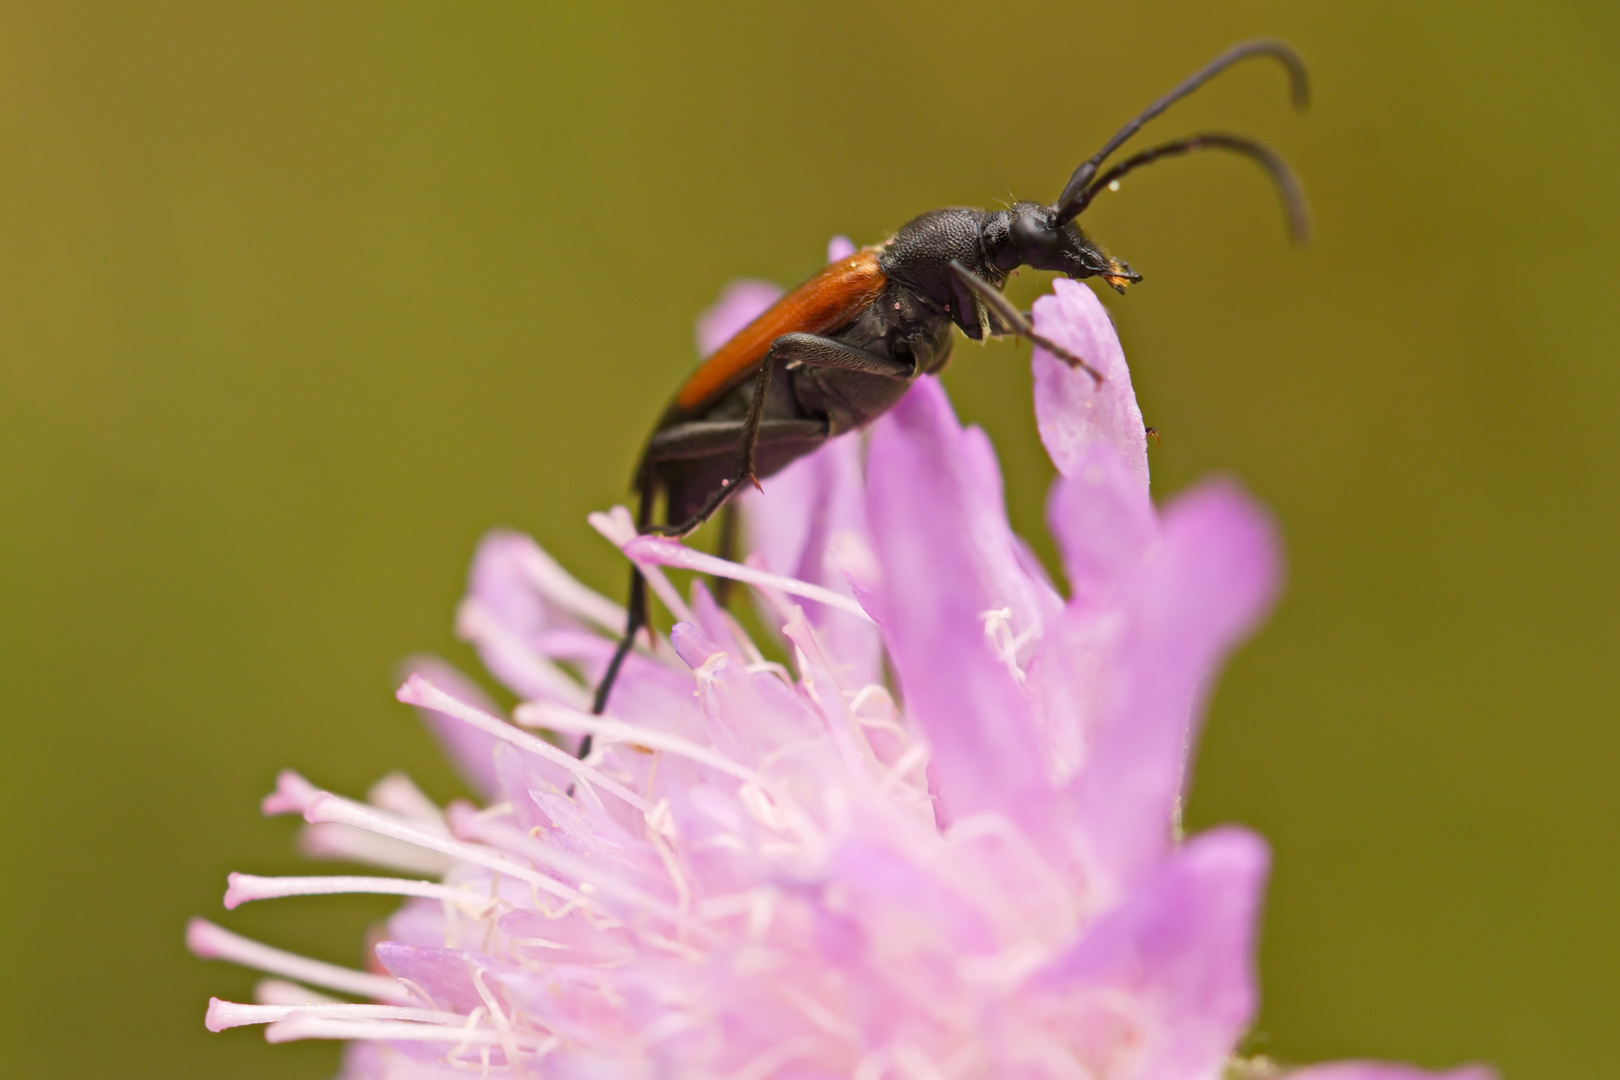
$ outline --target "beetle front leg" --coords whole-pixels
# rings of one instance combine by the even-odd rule
[[[1104,380],[1103,375],[1084,359],[1076,355],[1035,330],[1030,319],[1021,313],[992,285],[969,270],[958,261],[952,260],[949,266],[956,279],[998,316],[1009,331],[1017,335],[1025,337],[1066,363],[1069,367],[1085,371],[1100,386]]]

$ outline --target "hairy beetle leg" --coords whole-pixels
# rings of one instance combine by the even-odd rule
[[[901,381],[910,380],[917,374],[914,360],[900,360],[883,356],[822,336],[805,333],[789,333],[777,338],[771,349],[771,356],[776,359],[786,359],[788,368],[807,367],[864,373]]]
[[[995,313],[1012,333],[1025,337],[1062,360],[1072,368],[1083,370],[1092,377],[1095,385],[1101,385],[1105,377],[1085,360],[1035,331],[1030,321],[1021,313],[994,287],[953,259],[950,265],[953,274],[982,302]]]
[[[720,512],[720,530],[716,555],[727,562],[735,562],[738,558],[738,545],[739,517],[736,503],[728,502]],[[713,580],[713,595],[718,607],[727,608],[734,583],[730,578],[716,576]]]

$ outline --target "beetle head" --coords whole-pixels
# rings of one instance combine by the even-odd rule
[[[1122,293],[1127,284],[1142,280],[1127,264],[1110,257],[1088,238],[1074,221],[1060,221],[1057,209],[1030,202],[1019,202],[986,229],[985,244],[986,256],[1003,275],[1021,266],[1061,272],[1073,278],[1101,277],[1112,287]]]

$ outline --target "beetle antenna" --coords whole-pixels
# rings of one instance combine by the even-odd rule
[[[1291,47],[1278,40],[1260,39],[1238,44],[1219,56],[1158,100],[1121,128],[1097,153],[1079,166],[1066,185],[1055,205],[1059,224],[1071,220],[1085,203],[1076,204],[1105,160],[1145,124],[1231,66],[1250,57],[1269,56],[1281,62],[1288,72],[1292,100],[1296,107],[1304,108],[1309,100],[1308,77],[1303,61]]]
[[[1279,155],[1259,142],[1238,136],[1219,133],[1201,133],[1144,150],[1107,169],[1075,198],[1073,214],[1079,215],[1099,193],[1128,173],[1162,158],[1181,155],[1204,149],[1223,149],[1243,155],[1258,163],[1269,175],[1277,190],[1284,207],[1290,239],[1296,245],[1306,243],[1309,232],[1309,212],[1301,187],[1289,167]]]

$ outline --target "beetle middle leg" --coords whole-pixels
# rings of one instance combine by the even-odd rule
[[[771,350],[773,356],[787,361],[790,369],[798,366],[857,372],[903,381],[913,378],[917,372],[914,359],[898,359],[873,353],[844,343],[834,339],[806,333],[789,333],[776,339]]]
[[[804,418],[765,420],[764,414],[769,392],[775,347],[758,369],[746,418],[742,421],[696,421],[674,425],[655,433],[648,443],[644,456],[649,468],[661,460],[713,457],[734,449],[738,454],[736,468],[689,517],[682,521],[647,527],[641,531],[657,535],[686,536],[707,521],[746,481],[755,481],[756,451],[761,444],[798,443],[819,443],[827,436],[828,424],[823,420]]]
[[[639,482],[641,510],[638,519],[638,531],[644,534],[684,535],[701,525],[741,483],[739,479],[724,486],[691,519],[676,526],[651,525],[649,520],[656,495],[656,466],[659,462],[709,457],[737,448],[747,439],[750,451],[758,446],[794,443],[815,445],[825,440],[829,429],[825,421],[797,419],[761,421],[751,426],[746,422],[693,422],[664,429],[649,441]],[[639,631],[648,624],[647,586],[643,574],[633,565],[625,635],[620,642],[596,690],[592,710],[598,716],[605,710],[613,685]],[[588,735],[581,743],[580,757],[589,752],[591,741]],[[750,475],[753,457],[751,451],[744,459]]]
[[[733,451],[740,451],[738,468],[687,519],[678,523],[644,526],[642,532],[657,535],[685,536],[702,525],[753,475],[754,453],[760,446],[803,444],[812,447],[827,438],[828,424],[824,421],[811,419],[763,420],[751,430],[747,421],[696,421],[672,426],[659,432],[649,441],[645,457],[650,466],[685,459],[711,458]]]
[[[777,338],[760,368],[744,421],[690,421],[661,429],[649,440],[643,460],[640,531],[644,534],[685,536],[699,527],[724,505],[728,514],[723,524],[722,545],[731,546],[735,538],[735,513],[727,501],[742,484],[754,477],[756,453],[761,445],[807,444],[812,447],[828,438],[829,426],[825,420],[802,418],[766,420],[763,415],[775,363],[859,372],[903,381],[915,377],[916,363],[875,354],[817,335],[793,332]],[[731,450],[738,453],[737,469],[683,522],[651,525],[648,520],[655,496],[655,476],[660,462],[717,457]],[[637,632],[647,624],[646,582],[638,570],[633,570],[626,631],[597,689],[592,711],[600,715]],[[590,739],[582,740],[581,756],[589,751]]]
[[[802,419],[764,420],[764,412],[774,367],[781,361],[789,368],[801,366],[859,372],[905,382],[917,373],[914,359],[900,360],[866,351],[826,337],[804,333],[788,333],[777,338],[759,368],[745,421],[695,421],[674,425],[655,433],[647,445],[646,460],[651,463],[663,460],[714,456],[730,448],[738,451],[738,464],[733,476],[727,479],[684,521],[648,527],[642,531],[660,535],[686,536],[713,515],[744,482],[754,480],[756,449],[762,444],[818,442],[825,438],[829,427],[824,420]]]

